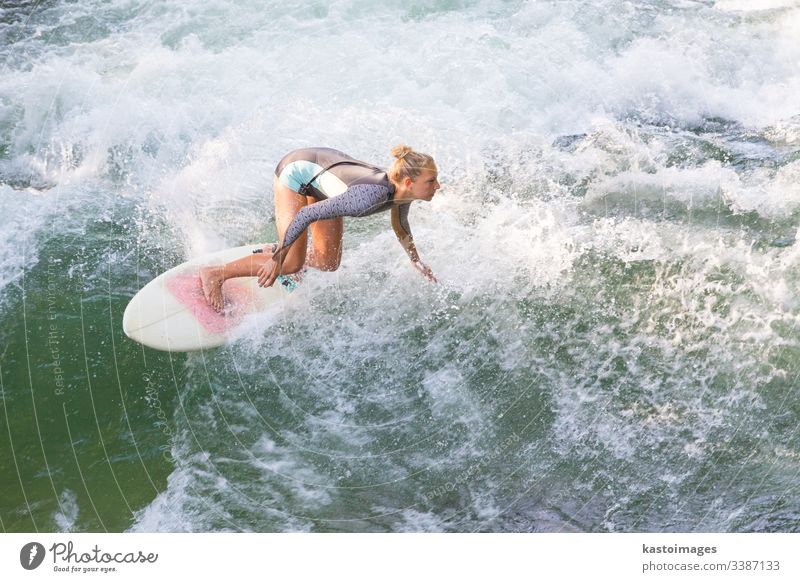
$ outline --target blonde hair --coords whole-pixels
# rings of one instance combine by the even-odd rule
[[[435,169],[435,163],[431,155],[413,151],[411,147],[403,144],[393,147],[391,153],[396,159],[388,170],[387,173],[392,182],[398,182],[407,177],[414,179],[418,177],[424,169]]]

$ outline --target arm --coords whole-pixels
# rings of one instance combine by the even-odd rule
[[[266,287],[270,286],[281,272],[284,259],[290,247],[305,231],[311,223],[321,220],[346,216],[364,216],[372,213],[388,201],[389,192],[387,188],[371,184],[360,184],[348,188],[345,192],[338,196],[317,202],[301,208],[289,225],[284,236],[281,246],[273,255],[274,267],[268,270],[266,264],[259,273],[259,284]]]
[[[408,215],[410,207],[410,203],[393,206],[391,210],[391,221],[393,229],[399,241],[413,263],[419,262],[419,256],[415,247],[413,239],[408,222]]]
[[[433,282],[438,282],[429,267],[421,262],[415,246],[408,221],[408,217],[410,206],[410,202],[392,207],[391,217],[392,227],[399,241],[408,255],[414,267],[429,280]]]

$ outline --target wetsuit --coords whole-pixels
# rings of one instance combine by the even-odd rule
[[[393,227],[399,239],[411,238],[411,231],[408,222],[409,203],[395,205],[392,200],[396,189],[388,177],[386,171],[357,160],[337,150],[326,148],[306,148],[290,152],[280,161],[275,171],[279,182],[296,192],[316,198],[318,201],[301,209],[290,223],[284,237],[282,248],[286,249],[315,221],[346,216],[363,217],[393,208]],[[413,255],[411,260],[419,260]]]

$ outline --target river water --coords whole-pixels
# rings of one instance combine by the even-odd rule
[[[797,291],[800,280],[800,3],[793,0],[471,1],[467,0],[231,2],[217,0],[0,2],[0,491],[0,526],[6,531],[800,531],[800,338]],[[343,263],[336,273],[311,272],[286,307],[250,317],[229,347],[187,355],[155,352],[134,343],[121,332],[121,314],[133,294],[158,273],[201,253],[275,238],[272,173],[282,155],[296,147],[329,146],[376,164],[389,165],[391,146],[404,142],[437,158],[442,187],[432,203],[414,203],[409,218],[419,252],[442,283],[431,286],[414,271],[391,232],[388,215],[346,220]]]

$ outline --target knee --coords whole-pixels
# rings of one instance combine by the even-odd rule
[[[330,272],[336,271],[340,267],[342,253],[340,247],[334,252],[328,252],[324,254],[315,254],[315,263],[317,263],[320,270]]]
[[[285,275],[293,274],[301,270],[306,262],[306,252],[297,252],[292,249],[287,255],[282,264],[281,273]]]
[[[318,248],[312,247],[307,258],[307,264],[317,270],[330,272],[335,271],[339,268],[341,261],[341,247],[334,250],[330,249],[324,249],[321,253]]]
[[[292,260],[288,259],[283,262],[281,270],[281,274],[286,275],[292,274],[297,272],[301,270],[304,264],[304,261],[300,261]]]
[[[332,262],[323,263],[319,266],[319,270],[329,272],[337,271],[340,265],[340,260],[336,260],[338,261]]]

